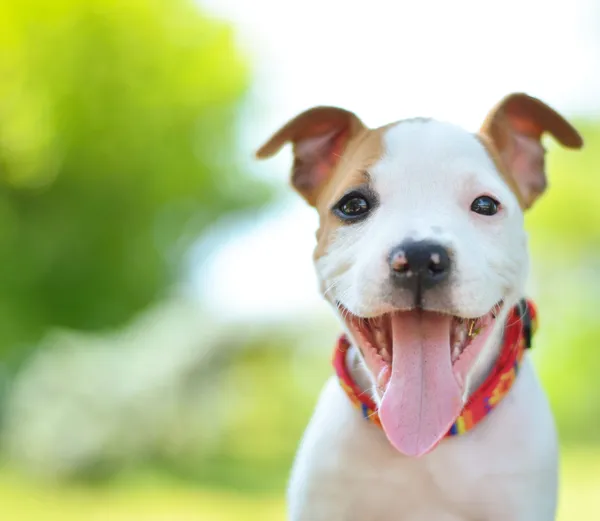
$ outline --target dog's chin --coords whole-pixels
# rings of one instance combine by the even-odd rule
[[[422,309],[396,310],[379,316],[366,318],[354,315],[338,302],[338,306],[351,337],[361,354],[375,384],[376,397],[380,404],[380,418],[387,436],[397,449],[409,455],[421,455],[432,449],[440,440],[461,412],[466,379],[492,332],[503,305],[502,299],[485,314],[476,318],[466,318]]]

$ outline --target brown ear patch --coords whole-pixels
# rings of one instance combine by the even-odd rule
[[[369,129],[363,132],[352,141],[345,152],[343,164],[336,168],[329,181],[322,189],[315,205],[320,217],[318,229],[316,233],[317,244],[313,255],[315,260],[323,256],[327,251],[338,229],[345,225],[331,211],[331,206],[337,202],[344,194],[357,187],[371,184],[370,167],[382,158],[384,153],[383,136],[389,125],[375,129]]]
[[[512,179],[523,208],[529,208],[545,190],[547,186],[545,167],[545,151],[541,142],[542,135],[548,131],[559,143],[568,148],[582,148],[583,140],[578,132],[569,122],[553,109],[541,101],[523,93],[515,93],[506,97],[491,110],[483,124],[480,132],[496,148],[497,156],[493,159],[502,163],[503,169]]]
[[[292,185],[311,205],[315,205],[318,194],[333,172],[350,140],[366,128],[355,114],[349,111],[335,107],[316,107],[300,114],[286,124],[271,137],[256,153],[258,158],[267,158],[277,153],[287,142],[291,142],[293,146],[294,161],[291,177]]]
[[[294,187],[301,193],[308,193],[315,188],[322,186],[338,162],[349,139],[349,130],[346,128],[341,131],[332,131],[316,137],[307,138],[298,142],[294,146],[294,160],[291,180]]]

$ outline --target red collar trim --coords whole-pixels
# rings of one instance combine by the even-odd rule
[[[474,392],[465,406],[463,411],[445,436],[451,436],[465,433],[475,427],[506,395],[514,383],[524,352],[530,345],[531,334],[537,329],[537,311],[532,301],[524,301],[511,310],[507,319],[503,347],[495,366],[481,386]],[[365,419],[381,427],[376,405],[368,391],[362,390],[352,378],[346,364],[346,354],[350,346],[348,339],[343,334],[339,339],[333,357],[333,365],[341,385],[355,407],[361,410]]]

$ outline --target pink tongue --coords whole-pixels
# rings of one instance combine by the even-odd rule
[[[451,317],[435,313],[414,311],[394,314],[391,319],[393,357],[391,377],[379,408],[379,416],[385,433],[392,445],[401,452],[410,456],[420,456],[430,451],[442,439],[461,412],[462,408],[462,390],[455,378],[452,368],[450,344]]]

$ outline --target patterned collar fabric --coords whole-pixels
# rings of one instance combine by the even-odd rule
[[[461,413],[446,435],[447,437],[462,434],[472,429],[491,412],[498,403],[505,397],[515,381],[525,350],[531,346],[531,337],[537,328],[537,311],[532,301],[523,300],[512,309],[507,318],[502,349],[494,368],[478,389],[472,394]],[[355,407],[361,411],[365,419],[381,427],[376,405],[368,390],[361,389],[353,379],[348,369],[346,361],[346,353],[351,346],[345,334],[339,338],[333,357],[333,365],[341,386]]]

